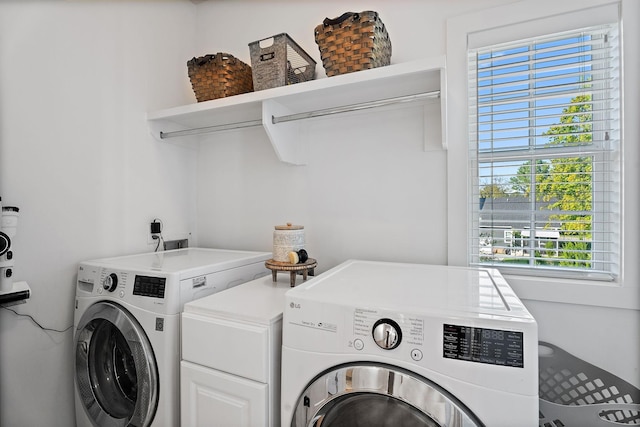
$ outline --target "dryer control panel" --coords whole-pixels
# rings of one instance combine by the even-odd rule
[[[523,332],[473,327],[450,324],[443,324],[443,357],[473,362],[522,368],[524,367],[524,349]]]
[[[525,339],[523,331],[501,329],[476,321],[465,325],[448,322],[443,319],[426,317],[410,313],[396,313],[368,308],[354,308],[352,320],[353,331],[346,331],[349,335],[349,348],[373,354],[381,350],[385,353],[391,353],[397,358],[421,362],[426,357],[431,360],[438,358],[515,368],[524,368],[524,343]],[[430,343],[441,343],[435,347]],[[497,322],[490,322],[498,326]],[[440,346],[441,352],[437,351]],[[389,352],[396,349],[399,351]]]

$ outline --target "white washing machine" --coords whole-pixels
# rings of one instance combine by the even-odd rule
[[[271,257],[271,253],[197,248],[187,248],[174,250],[81,262],[78,269],[74,323],[75,390],[76,420],[78,427],[137,426],[171,427],[179,425],[180,314],[186,302],[226,289],[268,274],[263,263]]]
[[[497,270],[363,261],[352,260],[342,264],[287,292],[283,328],[281,413],[283,426],[312,426],[316,427],[361,426],[515,427],[538,426],[538,339],[536,322]]]

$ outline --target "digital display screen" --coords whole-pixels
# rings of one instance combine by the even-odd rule
[[[163,299],[165,293],[166,279],[164,278],[145,276],[136,275],[134,283],[133,295],[151,297]]]
[[[453,359],[489,364],[520,368],[524,368],[524,348],[522,332],[472,327],[448,324],[443,324],[443,357]]]

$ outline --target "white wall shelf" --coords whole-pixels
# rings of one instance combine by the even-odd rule
[[[390,105],[400,105],[411,103],[440,102],[440,131],[442,148],[447,149],[446,120],[446,59],[442,56],[393,65],[291,85],[157,111],[148,113],[147,118],[152,133],[159,141],[178,140],[192,140],[201,134],[260,126],[264,129],[279,159],[284,162],[296,165],[307,164],[305,144],[298,136],[299,128],[307,120],[316,117]]]
[[[22,302],[30,297],[31,290],[27,283],[27,282],[22,281],[20,282],[14,282],[10,290],[0,292],[0,305],[12,305],[17,304]]]

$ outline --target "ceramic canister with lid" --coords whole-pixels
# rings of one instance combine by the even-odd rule
[[[276,225],[273,234],[273,260],[281,262],[289,262],[288,253],[292,251],[297,251],[305,248],[305,240],[304,227],[300,225],[292,225],[290,222],[285,225]]]

